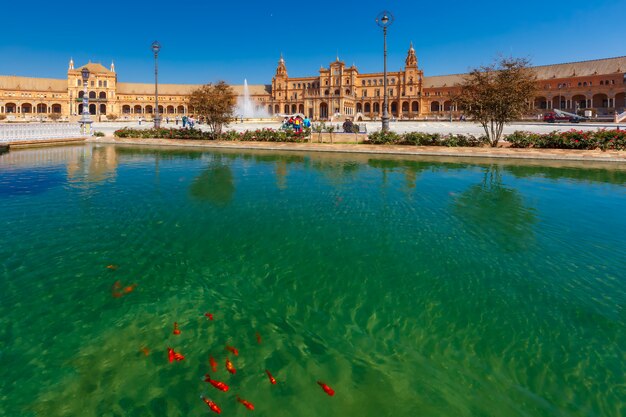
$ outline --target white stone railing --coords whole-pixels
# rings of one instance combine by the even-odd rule
[[[626,111],[622,112],[624,113],[618,114],[616,112],[615,119],[615,123],[620,123],[625,120],[626,120]]]
[[[59,139],[80,138],[86,136],[81,133],[81,129],[79,123],[37,123],[15,124],[9,123],[7,124],[0,124],[0,143],[12,143],[17,142]]]

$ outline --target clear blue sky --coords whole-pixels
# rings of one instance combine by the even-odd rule
[[[519,1],[515,2],[491,1],[346,1],[328,2],[330,10],[309,6],[310,2],[250,1],[123,1],[93,2],[84,14],[80,7],[87,2],[48,1],[34,0],[26,3],[8,0],[2,6],[2,35],[0,39],[0,74],[60,78],[65,78],[69,59],[73,57],[77,66],[91,60],[109,66],[114,59],[119,82],[152,82],[153,63],[150,45],[154,39],[161,41],[160,66],[160,81],[166,83],[201,83],[223,79],[229,83],[241,84],[246,77],[249,83],[270,83],[280,52],[284,54],[290,76],[315,75],[321,65],[327,66],[337,55],[350,66],[354,62],[361,72],[382,71],[382,32],[373,21],[380,10],[389,9],[397,17],[389,31],[388,42],[390,71],[402,68],[410,40],[414,43],[420,66],[428,76],[465,72],[469,68],[490,62],[498,54],[529,58],[534,65],[567,62],[626,55],[626,0]]]

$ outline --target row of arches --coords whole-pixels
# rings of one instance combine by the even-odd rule
[[[625,93],[617,93],[614,98],[609,97],[607,94],[599,93],[592,96],[586,96],[581,94],[572,96],[558,95],[550,99],[543,96],[537,97],[534,100],[532,104],[532,108],[537,109],[575,109],[598,108],[621,108],[626,107],[626,100]]]
[[[91,99],[97,99],[95,98],[102,99],[107,99],[107,93],[103,91],[98,93],[97,93],[94,91],[90,91],[88,96],[90,100]],[[84,91],[79,91],[78,96],[78,98],[83,98],[84,96]]]
[[[136,105],[132,106],[128,105],[122,105],[122,114],[150,114],[154,112],[154,106],[150,105],[143,106],[141,105]],[[160,105],[158,106],[159,114],[187,114],[187,107],[180,105],[175,107],[171,105],[165,107]]]
[[[98,115],[96,114],[106,115],[107,113],[107,105],[105,104],[101,104],[98,106],[99,105],[91,103],[93,104],[89,104],[89,114],[92,115]],[[78,115],[82,114],[83,110],[83,104],[79,104],[78,109]]]
[[[49,105],[41,103],[34,105],[30,103],[23,103],[19,105],[12,103],[8,103],[4,106],[5,110],[5,113],[22,113],[26,114],[35,113],[39,114],[58,113],[62,113],[62,108],[61,104],[55,104]]]

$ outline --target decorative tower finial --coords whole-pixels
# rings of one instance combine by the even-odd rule
[[[284,58],[282,52],[281,53],[280,58],[278,62],[278,65],[276,71],[276,77],[286,77],[287,75],[287,71]]]
[[[114,61],[112,61],[110,69],[111,72],[115,72],[115,66]]]
[[[416,68],[417,66],[417,59],[414,48],[412,42],[411,42],[410,46],[405,63],[407,68],[411,67]]]
[[[67,69],[71,70],[74,70],[74,63],[73,58],[70,58],[69,64],[69,68]]]

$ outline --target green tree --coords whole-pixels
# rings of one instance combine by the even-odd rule
[[[533,100],[536,89],[536,75],[530,67],[528,59],[500,58],[490,65],[474,69],[466,76],[460,86],[460,95],[455,99],[467,115],[481,124],[492,147],[496,147],[502,136],[504,125],[521,117],[527,109],[527,103]]]
[[[215,84],[209,83],[200,87],[192,92],[188,98],[188,105],[193,108],[196,116],[204,118],[205,122],[210,128],[214,138],[218,138],[222,131],[223,127],[233,120],[236,101],[236,97],[232,88],[222,80]]]

